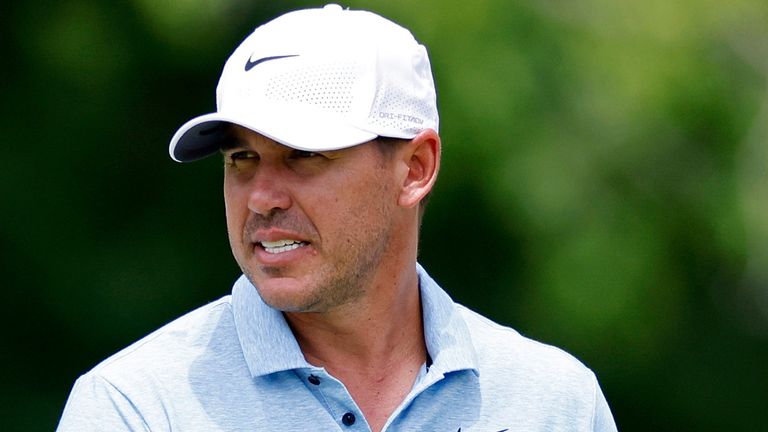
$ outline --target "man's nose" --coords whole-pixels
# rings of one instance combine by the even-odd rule
[[[253,175],[249,185],[248,207],[250,211],[265,216],[269,216],[274,210],[287,210],[292,204],[292,200],[291,195],[287,187],[287,183],[285,178],[279,167],[272,167],[265,164]]]

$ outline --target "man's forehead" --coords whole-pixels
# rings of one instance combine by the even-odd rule
[[[241,148],[248,147],[254,143],[265,143],[290,149],[290,147],[280,143],[257,132],[245,127],[231,123],[221,123],[221,140],[220,149],[224,151],[235,148]]]

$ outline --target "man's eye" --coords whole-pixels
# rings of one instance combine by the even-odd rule
[[[259,157],[257,153],[250,151],[236,151],[224,156],[226,164],[239,168],[243,168],[259,160]]]
[[[258,157],[255,152],[245,151],[236,151],[238,152],[234,152],[230,155],[230,159],[235,160],[242,160],[253,159]]]
[[[291,158],[295,159],[299,159],[310,158],[321,156],[319,153],[301,150],[294,150],[291,155]]]

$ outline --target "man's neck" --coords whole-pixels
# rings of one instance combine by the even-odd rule
[[[418,277],[414,268],[401,278],[371,285],[363,298],[353,304],[344,305],[323,313],[284,313],[308,362],[316,366],[323,367],[332,375],[344,383],[353,398],[362,410],[373,430],[378,430],[411,389],[420,368],[427,358],[422,319]]]
[[[286,318],[304,354],[325,365],[342,364],[360,366],[368,366],[384,362],[388,358],[401,356],[403,352],[423,351],[424,341],[418,277],[414,268],[413,272],[389,283],[376,283],[366,290],[367,294],[356,302],[337,307],[330,311],[319,313],[285,313]]]

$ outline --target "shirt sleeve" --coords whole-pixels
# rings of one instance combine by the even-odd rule
[[[595,377],[595,397],[594,410],[592,424],[592,432],[617,432],[617,427],[607,402]]]
[[[98,431],[131,432],[146,432],[150,430],[132,402],[112,384],[91,372],[80,377],[76,382],[69,396],[56,432],[94,432]]]

